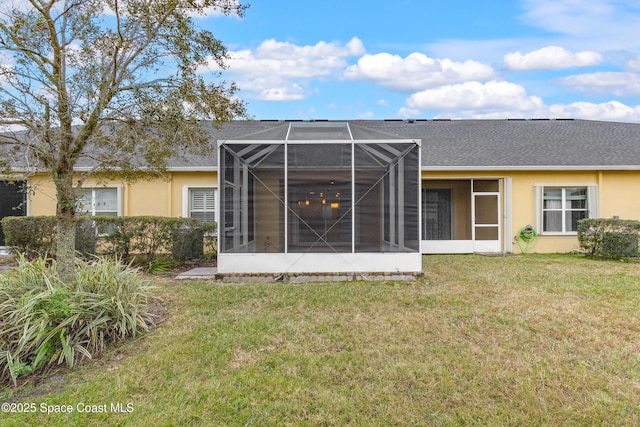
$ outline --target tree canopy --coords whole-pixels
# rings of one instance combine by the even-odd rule
[[[244,103],[236,97],[236,86],[221,79],[227,57],[226,47],[212,33],[200,25],[200,17],[213,13],[242,16],[246,7],[235,0],[7,0],[0,2],[0,125],[6,131],[0,134],[0,152],[4,168],[20,169],[25,172],[48,172],[56,185],[59,233],[71,233],[69,222],[74,216],[77,189],[94,173],[116,172],[125,176],[142,168],[146,171],[163,171],[168,158],[178,156],[183,152],[202,150],[208,147],[207,135],[198,124],[206,120],[218,124],[246,114]],[[87,166],[79,173],[73,169],[80,162]],[[63,235],[59,235],[58,245],[62,244]]]

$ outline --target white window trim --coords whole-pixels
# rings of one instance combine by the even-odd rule
[[[104,190],[115,189],[117,194],[117,216],[123,216],[123,186],[85,186],[80,189],[80,191],[87,190],[92,190],[90,191],[99,190]],[[95,198],[93,193],[92,196],[92,205],[90,211],[91,216],[95,216]]]
[[[554,184],[537,184],[534,186],[535,190],[535,208],[536,228],[538,235],[555,236],[576,236],[578,231],[567,231],[563,232],[551,231],[543,231],[543,224],[544,188],[587,188],[587,218],[599,218],[599,189],[597,185],[580,183],[574,184],[552,183]]]
[[[182,189],[182,218],[190,218],[190,208],[189,204],[190,200],[189,195],[189,190],[194,189],[213,189],[214,193],[215,205],[214,207],[215,211],[215,216],[214,214],[216,224],[219,224],[219,212],[218,191],[218,187],[214,185],[184,185]]]

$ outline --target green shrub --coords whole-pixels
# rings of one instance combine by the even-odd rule
[[[205,223],[198,219],[192,218],[159,217],[155,216],[122,217],[104,216],[97,216],[93,218],[97,226],[99,234],[99,245],[103,254],[114,255],[121,258],[128,259],[134,254],[143,259],[145,263],[150,263],[158,256],[164,254],[172,254],[175,260],[191,259],[190,250],[194,246],[186,243],[184,239],[193,239],[193,236],[213,234],[217,225],[210,223]],[[188,230],[192,233],[176,233],[183,230]],[[203,245],[202,240],[198,244]]]
[[[63,283],[56,274],[55,260],[41,258],[29,263],[24,257],[19,257],[18,268],[0,276],[0,382],[7,382],[10,378],[15,384],[18,377],[34,372],[45,371],[49,368],[64,363],[71,368],[84,358],[90,358],[104,350],[105,346],[147,330],[153,323],[153,315],[149,312],[150,284],[142,278],[138,271],[115,260],[105,259],[90,261],[78,260],[74,284]]]
[[[76,231],[76,250],[84,255],[109,255],[116,258],[129,260],[135,257],[145,264],[151,263],[157,256],[171,254],[177,260],[182,260],[203,257],[203,247],[208,247],[211,252],[215,250],[215,224],[205,223],[198,219],[149,216],[128,217],[96,216],[94,217],[78,217]],[[55,242],[55,233],[56,219],[52,216],[23,217],[7,217],[2,220],[2,226],[5,232],[6,244],[16,252],[22,254],[29,260],[49,256],[54,258],[56,253]],[[193,249],[199,246],[199,250]]]
[[[17,216],[3,218],[1,223],[5,236],[5,244],[15,252],[23,255],[29,260],[48,257],[56,258],[56,216]],[[95,254],[96,241],[97,237],[95,227],[90,218],[84,217],[78,217],[76,228],[76,250],[83,255]]]
[[[23,255],[28,259],[43,258],[47,256],[55,256],[56,217],[52,216],[17,216],[13,217],[9,216],[2,219],[1,223],[5,237],[5,244],[16,252]]]
[[[617,259],[627,257],[638,256],[638,238],[640,235],[640,221],[631,220],[609,219],[584,219],[579,222],[578,227],[578,239],[581,247],[587,255],[600,257]]]

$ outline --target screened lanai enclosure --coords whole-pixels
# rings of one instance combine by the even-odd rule
[[[340,122],[290,122],[274,128],[233,140],[219,141],[219,166],[220,218],[218,268],[219,273],[416,272],[421,271],[420,237],[420,140],[400,139],[352,124]]]

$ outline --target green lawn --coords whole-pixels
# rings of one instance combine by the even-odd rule
[[[0,425],[257,425],[600,425],[631,426],[640,424],[640,264],[615,261],[603,262],[572,256],[519,255],[510,257],[434,256],[424,257],[425,281],[412,283],[232,284],[163,281],[157,291],[164,301],[167,320],[148,334],[117,348],[69,373],[61,372],[40,384],[0,390],[0,400],[30,405],[35,414],[0,414]],[[48,405],[59,411],[69,404],[70,414],[45,414]],[[111,405],[121,404],[122,413],[112,412]],[[95,413],[79,412],[87,408],[108,411]]]

